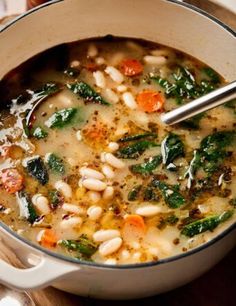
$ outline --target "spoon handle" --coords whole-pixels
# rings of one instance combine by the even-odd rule
[[[211,92],[210,93],[199,98],[182,106],[167,113],[161,114],[161,120],[166,124],[171,125],[183,121],[208,110],[216,107],[231,100],[236,98],[236,81],[231,82],[229,84]]]

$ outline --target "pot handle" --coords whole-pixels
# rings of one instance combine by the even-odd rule
[[[13,266],[0,258],[0,283],[17,290],[29,290],[34,289],[45,288],[53,282],[66,275],[72,272],[79,271],[80,267],[74,264],[66,263],[61,260],[47,255],[42,252],[37,250],[23,242],[24,246],[22,246],[22,242],[14,237],[14,238],[7,233],[8,238],[9,240],[7,242],[1,234],[0,240],[4,242],[4,246],[10,246],[8,250],[15,252],[11,255],[20,254],[24,256],[24,262],[29,264],[32,266],[25,268],[18,268]],[[11,247],[9,243],[9,242],[12,242]],[[7,258],[11,256],[7,256]]]

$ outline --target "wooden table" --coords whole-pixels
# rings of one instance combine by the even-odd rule
[[[24,295],[24,302],[22,305],[54,306],[123,306],[127,305],[132,306],[142,306],[140,305],[157,306],[236,306],[236,299],[235,295],[236,285],[236,247],[216,266],[203,276],[187,285],[168,293],[153,297],[140,300],[126,301],[102,301],[83,298],[69,294],[63,292],[50,287],[43,290],[34,291],[29,293],[30,296],[34,302],[33,304],[28,297]],[[217,17],[236,29],[236,19],[235,15],[206,0],[190,0],[186,1],[196,4]],[[22,265],[14,253],[7,249],[5,245],[2,245],[0,240],[0,257],[7,261],[20,267]],[[1,299],[8,289],[0,285],[0,306],[3,304]],[[7,293],[14,293],[9,290]],[[13,306],[9,304],[5,304],[4,305]],[[230,0],[235,1],[235,7],[236,5],[236,0]]]

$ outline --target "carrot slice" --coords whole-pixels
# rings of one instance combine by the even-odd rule
[[[58,239],[57,238],[54,232],[50,229],[44,229],[46,230],[41,230],[43,231],[39,233],[40,236],[38,240],[39,240],[39,242],[43,247],[50,248],[56,247]]]
[[[137,95],[137,102],[141,110],[150,113],[158,111],[162,111],[165,100],[162,94],[158,92],[151,90],[144,90]]]
[[[122,61],[120,65],[120,69],[123,74],[127,76],[135,76],[141,74],[143,71],[143,66],[138,60],[132,59],[126,59]]]
[[[0,174],[1,181],[5,189],[8,193],[14,193],[22,189],[23,187],[23,176],[19,173],[17,169],[6,169],[8,170],[3,170]]]
[[[145,223],[142,217],[138,215],[129,215],[125,217],[125,225],[130,225],[128,226],[135,227],[137,229],[144,231],[145,231],[146,228]]]

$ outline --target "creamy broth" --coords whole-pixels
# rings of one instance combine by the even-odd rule
[[[20,235],[55,252],[83,260],[112,264],[138,263],[158,260],[188,251],[210,240],[236,221],[235,207],[236,203],[235,100],[178,125],[166,127],[160,120],[160,113],[173,109],[221,86],[226,82],[213,70],[204,64],[181,52],[155,43],[140,40],[116,38],[108,36],[100,39],[93,39],[60,46],[42,53],[9,73],[0,83],[0,99],[1,103],[0,126],[0,219]]]

